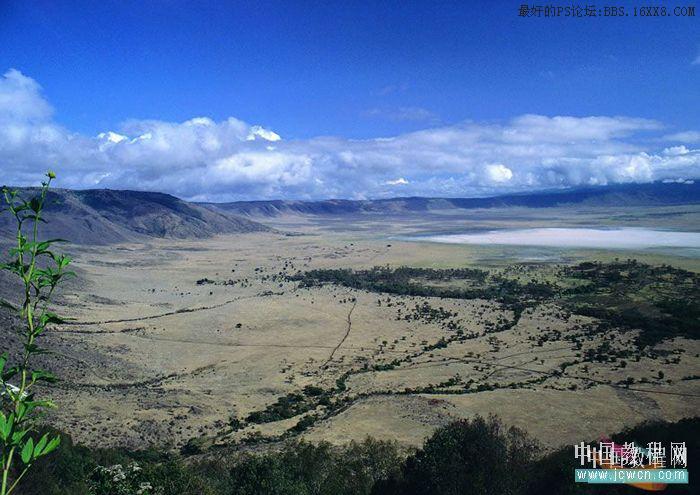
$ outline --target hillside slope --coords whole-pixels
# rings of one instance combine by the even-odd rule
[[[218,234],[241,233],[271,230],[262,224],[224,212],[212,210],[199,205],[189,203],[167,194],[150,192],[106,190],[76,190],[54,189],[49,192],[46,215],[51,221],[42,227],[43,236],[65,238],[79,244],[104,244],[142,240],[152,237],[182,239],[208,237]],[[0,232],[6,233],[13,228],[11,216],[4,214],[0,216]],[[21,189],[20,194],[27,198],[36,193],[37,189]]]

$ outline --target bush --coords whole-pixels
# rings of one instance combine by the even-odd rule
[[[93,450],[73,445],[69,437],[63,435],[60,447],[52,455],[40,460],[21,486],[22,495],[90,495],[88,481],[97,466],[131,465],[135,461],[144,469],[139,472],[139,483],[148,482],[159,495],[358,495],[478,494],[501,495],[580,494],[638,494],[638,490],[632,487],[607,485],[603,488],[573,482],[573,471],[576,465],[572,446],[568,446],[545,455],[538,445],[520,430],[504,427],[497,418],[477,418],[470,421],[459,421],[438,429],[425,443],[423,448],[406,459],[395,443],[372,440],[336,447],[327,443],[313,444],[302,442],[291,443],[274,452],[223,455],[194,462],[155,451],[130,452],[120,449]],[[685,441],[688,447],[689,477],[695,479],[698,475],[696,464],[691,460],[700,458],[700,418],[672,423],[648,423],[611,436],[616,443],[634,441],[643,446],[652,441],[664,443]],[[691,485],[670,486],[665,493],[693,493]]]
[[[375,494],[417,494],[454,495],[477,494],[490,495],[523,493],[528,482],[532,461],[541,452],[538,444],[519,429],[513,428],[506,429],[498,419],[492,416],[487,419],[478,416],[474,419],[458,421],[438,430],[426,442],[422,450],[408,458],[404,466],[402,479],[393,479],[375,487]]]

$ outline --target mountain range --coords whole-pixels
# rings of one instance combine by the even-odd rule
[[[519,207],[540,208],[571,206],[657,206],[687,204],[700,204],[700,183],[691,182],[673,183],[656,182],[645,184],[629,184],[591,187],[552,191],[512,194],[478,198],[441,198],[413,197],[367,200],[340,200],[304,201],[281,200],[261,201],[244,201],[225,203],[201,203],[205,206],[212,209],[255,218],[273,217],[286,214],[307,215],[336,215],[366,213],[388,214],[406,212],[422,212],[446,210]]]
[[[544,208],[573,206],[640,207],[700,204],[700,183],[658,183],[630,184],[517,194],[480,198],[434,198],[414,197],[368,200],[344,200],[300,201],[287,200],[247,201],[224,203],[191,203],[163,193],[100,189],[82,190],[53,189],[49,192],[46,215],[51,221],[41,228],[45,236],[65,238],[79,244],[105,244],[146,240],[150,238],[205,238],[213,235],[269,231],[273,230],[262,223],[267,218],[286,215],[334,216],[356,214],[390,215],[395,214],[495,208]],[[13,227],[10,215],[0,213],[0,232],[4,238],[11,234]],[[19,189],[21,195],[28,197],[36,193],[36,188]]]

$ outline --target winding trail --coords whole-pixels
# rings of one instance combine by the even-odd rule
[[[321,366],[322,369],[325,369],[332,360],[337,350],[341,347],[348,337],[351,331],[352,323],[351,316],[357,305],[357,299],[355,299],[352,306],[348,313],[346,320],[347,320],[347,328],[345,333],[343,337],[339,343],[334,347],[328,358]]]
[[[347,321],[347,327],[346,332],[341,340],[333,349],[328,358],[320,367],[320,369],[326,369],[328,365],[332,360],[334,356],[337,351],[344,343],[350,334],[352,325],[351,316],[357,305],[357,299],[355,296],[355,299],[346,319]],[[375,253],[374,255],[367,259],[367,262],[373,262],[377,258],[382,255],[388,253],[388,247]],[[346,293],[346,295],[352,294],[353,289],[349,288]]]
[[[175,372],[165,375],[157,376],[149,379],[136,381],[96,383],[76,382],[63,381],[58,383],[58,388],[69,389],[92,389],[115,390],[121,390],[133,388],[141,388],[159,386],[165,382],[170,380],[174,380],[196,375],[206,371],[214,370],[221,363],[217,363],[196,368],[188,372],[181,373]]]
[[[191,308],[183,308],[168,312],[147,316],[122,319],[91,321],[66,321],[61,324],[63,326],[85,326],[118,323],[136,322],[155,319],[180,314],[196,312],[210,310],[220,308],[238,301],[263,296],[260,294],[254,294],[256,295],[242,296],[209,306],[203,306]]]
[[[494,366],[498,368],[518,370],[553,377],[565,377],[580,380],[588,381],[595,384],[608,386],[614,388],[638,392],[654,394],[670,395],[688,397],[700,397],[700,394],[685,393],[668,391],[644,389],[615,384],[608,381],[590,378],[590,377],[559,372],[559,373],[550,371],[536,370],[524,367],[520,365],[515,365],[495,364],[491,362],[466,358],[447,358],[452,362],[461,362],[469,364],[476,362],[481,364]]]
[[[103,330],[97,331],[93,330],[71,329],[65,329],[57,330],[53,333],[60,334],[80,334],[97,335],[120,334],[129,334],[141,332],[145,331],[145,327],[139,327],[135,328],[131,328],[116,330]]]

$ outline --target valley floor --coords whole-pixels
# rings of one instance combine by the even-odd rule
[[[648,419],[674,420],[695,415],[700,408],[700,343],[681,337],[660,343],[655,355],[607,362],[580,359],[587,349],[596,349],[602,338],[621,351],[633,347],[634,333],[617,331],[583,338],[581,332],[592,319],[570,314],[550,302],[528,308],[512,328],[493,333],[493,327],[513,318],[512,311],[493,301],[381,294],[334,285],[304,288],[286,276],[312,269],[343,268],[363,269],[375,266],[474,267],[500,270],[517,260],[512,247],[502,248],[388,241],[365,233],[343,234],[306,230],[303,235],[256,233],[193,241],[155,241],[151,243],[74,249],[80,286],[63,295],[62,313],[76,320],[55,330],[51,338],[60,353],[52,365],[62,380],[54,391],[59,406],[50,420],[87,445],[160,446],[257,444],[293,435],[338,443],[371,436],[417,447],[435,428],[457,418],[494,413],[552,446],[592,439]],[[542,250],[536,257],[558,263],[618,257],[620,252]],[[653,263],[663,260],[697,272],[697,259],[626,252],[622,254]],[[540,278],[549,276],[548,261],[519,264]],[[468,334],[469,339],[453,339],[456,326]],[[620,383],[632,378],[634,385]]]

